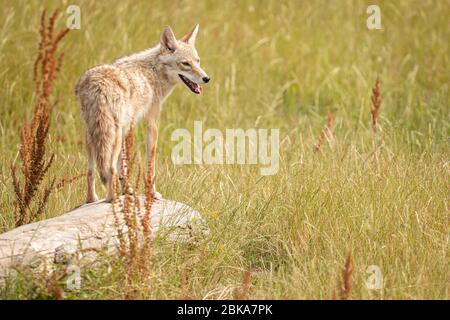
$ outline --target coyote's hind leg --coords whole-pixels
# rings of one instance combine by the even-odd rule
[[[95,186],[95,157],[94,153],[92,149],[92,146],[88,139],[86,139],[86,145],[88,160],[87,182],[87,192],[86,203],[89,203],[98,201],[98,197],[96,193]]]
[[[116,192],[116,186],[118,178],[118,167],[117,167],[122,147],[122,131],[119,126],[116,130],[113,145],[110,162],[110,167],[108,179],[107,184],[107,196],[106,201],[111,202],[114,200]]]

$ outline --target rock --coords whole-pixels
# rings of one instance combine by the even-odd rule
[[[117,254],[119,241],[113,212],[111,204],[103,201],[82,205],[60,216],[22,226],[10,231],[0,234],[0,277],[5,276],[10,269],[22,266],[37,268],[45,264],[48,268],[55,264],[70,264],[73,259],[81,254],[90,252],[91,259],[97,255],[91,253],[106,252],[110,254]],[[152,204],[151,215],[151,238],[163,238],[169,241],[191,241],[199,236],[205,236],[208,232],[204,220],[198,212],[184,204],[169,200],[157,200]],[[127,232],[121,209],[124,200],[123,195],[115,208],[122,232]],[[138,218],[142,218],[144,214],[144,197],[139,197],[141,203]],[[141,242],[143,237],[139,237]]]

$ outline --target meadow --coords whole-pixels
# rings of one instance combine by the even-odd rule
[[[369,30],[366,25],[368,1],[254,1],[76,1],[81,10],[81,29],[70,31],[60,44],[65,57],[54,86],[54,94],[58,101],[52,110],[48,150],[56,155],[45,181],[80,175],[86,171],[83,122],[73,89],[79,77],[87,68],[157,45],[163,26],[170,25],[179,38],[197,23],[201,25],[196,45],[204,68],[212,78],[198,97],[179,85],[165,103],[159,123],[159,140],[156,172],[158,189],[164,197],[185,203],[204,214],[211,234],[194,245],[155,242],[148,258],[149,280],[126,288],[121,281],[125,272],[121,260],[105,257],[98,266],[82,270],[81,291],[66,290],[63,280],[59,284],[66,299],[120,299],[126,297],[149,299],[173,299],[184,297],[199,299],[331,299],[338,288],[348,253],[353,259],[350,299],[449,299],[449,232],[450,130],[449,85],[450,2],[446,0],[376,1],[381,10],[382,30]],[[64,26],[70,1],[2,1],[0,36],[0,231],[14,229],[14,196],[10,165],[19,161],[20,127],[32,117],[34,101],[33,66],[37,50],[39,18],[43,8],[61,10],[58,27]],[[280,129],[280,153],[279,170],[275,175],[261,176],[258,165],[173,165],[171,158],[172,147],[171,134],[178,127],[193,131],[194,121],[202,121],[204,128],[276,128]],[[37,276],[22,274],[0,289],[0,299],[56,298],[54,286]],[[50,195],[48,204],[38,220],[62,214],[85,201],[86,182],[83,178],[67,184]],[[371,96],[377,76],[380,80],[381,102],[377,134],[372,133]],[[383,286],[372,290],[366,286],[368,266],[377,266],[382,274]],[[145,125],[136,129],[137,146],[143,163],[145,147]],[[327,133],[318,149],[317,140],[323,130]],[[98,181],[99,196],[105,197],[105,190]],[[333,121],[326,130],[327,116],[331,112]]]

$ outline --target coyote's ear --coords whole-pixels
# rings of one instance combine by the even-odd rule
[[[177,41],[174,34],[172,30],[168,25],[167,27],[165,27],[161,36],[160,42],[162,47],[163,48],[172,52],[177,48]]]
[[[193,46],[195,45],[195,42],[197,34],[199,29],[199,25],[197,24],[190,33],[186,34],[181,40],[182,41]]]

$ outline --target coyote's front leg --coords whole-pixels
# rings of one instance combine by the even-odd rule
[[[98,201],[98,197],[95,190],[95,156],[92,143],[86,134],[86,146],[88,158],[87,186],[88,184],[87,192],[86,203],[89,203]]]
[[[162,199],[162,195],[156,191],[155,182],[155,174],[156,152],[158,136],[158,130],[157,125],[155,120],[151,119],[148,121],[147,136],[147,173],[151,178],[153,193],[155,199]]]

